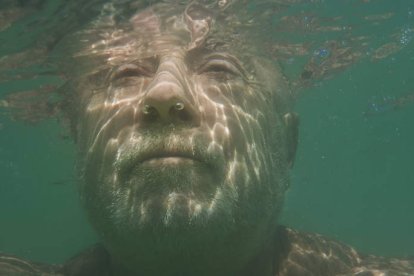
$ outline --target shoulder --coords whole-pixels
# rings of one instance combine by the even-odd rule
[[[83,251],[79,254],[70,259],[64,265],[54,265],[34,262],[27,260],[8,254],[4,254],[0,253],[0,276],[81,276],[111,276],[109,255],[102,245],[98,244]]]
[[[375,275],[379,275],[406,276],[410,276],[414,275],[414,258],[408,259],[387,258],[369,255],[368,255],[363,258],[361,263],[356,269],[359,274],[354,274],[357,275],[365,276]],[[371,274],[363,274],[368,272],[371,272]]]
[[[45,276],[61,276],[64,275],[58,271],[62,268],[60,266],[56,265],[43,264],[22,259],[12,255],[0,253],[0,275],[15,276],[36,276],[40,275]]]
[[[353,275],[358,276],[372,276],[387,275],[400,276],[414,275],[414,260],[394,259],[361,254],[351,247],[340,242],[330,239],[318,234],[306,233],[287,228],[281,227],[279,230],[280,243],[282,247],[278,257],[278,275],[283,276],[298,276],[303,275],[310,276],[314,275],[321,276],[330,276],[334,275],[349,276]]]
[[[112,275],[111,268],[111,263],[109,254],[101,244],[97,244],[89,248],[76,255],[69,260],[65,263],[62,269],[63,274],[67,276],[108,276]]]

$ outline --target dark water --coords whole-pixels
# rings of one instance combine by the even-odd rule
[[[339,15],[343,16],[342,26],[355,25],[356,35],[370,33],[370,46],[363,50],[366,56],[328,79],[316,81],[315,85],[300,91],[296,108],[301,117],[300,145],[295,166],[292,172],[292,185],[287,197],[282,222],[299,229],[321,233],[348,243],[364,252],[389,256],[414,256],[414,76],[414,4],[409,1],[349,1],[335,0],[314,5],[312,1],[299,7],[307,12],[322,12],[333,17]],[[0,250],[40,261],[60,262],[95,241],[95,237],[86,220],[79,204],[76,191],[75,160],[75,145],[61,136],[65,133],[56,121],[51,120],[31,125],[13,121],[0,112]],[[324,41],[332,38],[319,35],[319,43],[312,47],[309,55],[316,55],[322,60],[331,54]],[[388,13],[394,14],[378,27],[366,24],[368,28],[357,20],[367,16]],[[0,90],[3,96],[10,91],[24,90],[29,85],[26,81],[0,82]],[[398,49],[380,58],[374,58],[374,52],[389,42],[394,42]],[[293,72],[301,58],[294,57],[283,62],[286,73]],[[8,34],[7,38],[13,40],[13,34]]]

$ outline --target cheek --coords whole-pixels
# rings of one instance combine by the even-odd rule
[[[89,99],[84,99],[88,104],[84,107],[80,117],[80,123],[78,126],[78,132],[79,134],[78,141],[80,141],[81,150],[87,150],[100,140],[103,143],[112,138],[119,138],[124,128],[138,125],[139,121],[138,110],[138,106],[142,96],[142,92],[147,85],[147,80],[143,80],[132,85],[123,87],[111,86],[99,91]]]
[[[249,103],[245,107],[246,112],[239,112],[237,117],[238,121],[234,124],[234,128],[240,128],[241,136],[235,138],[236,142],[235,144],[239,146],[240,152],[246,155],[249,163],[248,166],[253,168],[257,177],[261,174],[268,175],[272,174],[276,171],[283,170],[281,162],[284,160],[285,144],[285,140],[283,134],[283,126],[277,115],[277,112],[270,103],[260,99],[258,94],[258,98],[250,98]],[[245,143],[243,146],[242,139]]]
[[[236,151],[241,154],[245,155],[249,153],[248,149],[254,146],[262,146],[264,142],[266,130],[262,119],[263,115],[256,105],[249,108],[244,108],[237,105],[233,105],[227,109],[226,114],[226,124],[229,130],[230,135],[231,143]]]

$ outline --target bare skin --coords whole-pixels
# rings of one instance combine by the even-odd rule
[[[220,32],[220,22],[211,10],[196,3],[183,8],[159,5],[137,13],[121,23],[103,27],[94,33],[87,29],[82,40],[85,44],[74,56],[80,66],[75,71],[83,74],[72,81],[77,95],[72,104],[77,114],[71,119],[79,151],[79,161],[82,165],[80,190],[81,198],[92,224],[102,240],[101,244],[58,266],[38,265],[5,255],[0,257],[0,274],[11,275],[242,275],[377,275],[387,272],[397,275],[408,275],[414,271],[414,262],[361,256],[350,247],[314,234],[305,234],[278,226],[277,221],[289,183],[289,170],[293,163],[297,142],[298,117],[291,110],[289,90],[278,68],[258,53],[252,45],[250,53],[237,48],[237,44],[249,41],[247,34],[231,38]],[[97,66],[89,69],[90,64]]]

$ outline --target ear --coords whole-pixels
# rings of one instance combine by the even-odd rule
[[[298,143],[298,135],[299,117],[297,113],[286,113],[283,117],[284,125],[285,123],[287,143],[288,163],[290,167],[292,167],[294,162]]]

